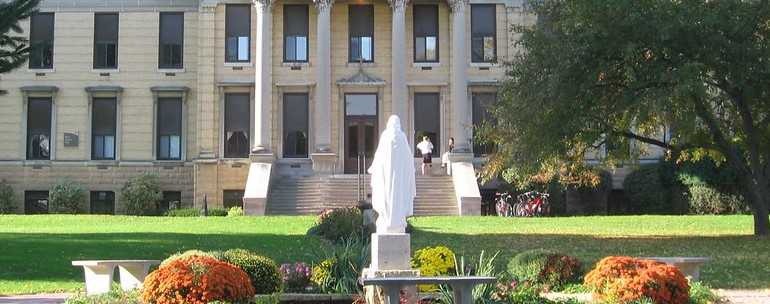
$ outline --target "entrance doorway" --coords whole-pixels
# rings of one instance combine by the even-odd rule
[[[377,94],[345,94],[345,112],[344,135],[345,150],[344,163],[344,172],[347,174],[354,174],[358,172],[359,166],[363,166],[362,171],[370,165],[375,152],[379,133],[378,130]]]

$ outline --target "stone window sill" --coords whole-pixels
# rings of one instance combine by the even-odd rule
[[[413,65],[413,67],[417,68],[426,67],[437,67],[441,66],[440,62],[414,62]]]
[[[29,68],[28,67],[27,72],[32,73],[44,73],[48,74],[49,73],[53,73],[55,72],[55,68],[47,69],[33,69]]]
[[[252,67],[254,63],[250,62],[225,62],[224,65],[226,67]]]
[[[160,73],[184,73],[186,70],[183,68],[178,69],[166,68],[159,68],[157,71]]]

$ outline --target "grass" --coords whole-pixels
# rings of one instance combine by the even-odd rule
[[[314,221],[314,217],[201,217],[191,218],[66,215],[14,216],[0,216],[0,294],[13,294],[82,290],[82,269],[70,266],[72,260],[84,259],[163,258],[175,252],[194,248],[208,250],[234,248],[248,248],[269,256],[280,262],[318,261],[323,243],[304,234]],[[454,249],[458,255],[475,256],[482,250],[489,252],[501,251],[497,265],[502,267],[513,254],[528,249],[543,248],[561,251],[578,257],[590,266],[597,260],[608,255],[655,256],[707,256],[714,259],[702,269],[701,277],[705,284],[715,288],[770,288],[770,239],[751,237],[751,216],[621,216],[615,217],[584,217],[523,219],[488,217],[429,217],[411,219],[415,230],[412,235],[412,249],[442,244]]]

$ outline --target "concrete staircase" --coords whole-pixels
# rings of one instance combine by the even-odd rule
[[[331,175],[333,176],[281,177],[274,181],[268,196],[267,214],[282,215],[317,214],[327,208],[334,208],[356,206],[357,200],[357,187],[358,183],[356,175]],[[458,210],[451,176],[416,176],[417,195],[415,199],[414,212],[415,216],[447,215],[458,215]],[[367,176],[364,180],[366,197],[370,197],[369,177]]]

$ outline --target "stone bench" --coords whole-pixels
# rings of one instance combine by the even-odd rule
[[[668,264],[677,267],[684,275],[688,277],[693,281],[699,281],[700,271],[701,266],[712,259],[705,257],[643,257],[642,259],[654,260]]]
[[[454,294],[454,304],[473,304],[472,290],[475,285],[493,283],[498,280],[494,277],[466,276],[457,276],[453,277],[447,276],[440,276],[438,277],[393,277],[371,278],[364,278],[361,280],[363,285],[371,285],[380,286],[384,291],[386,304],[396,304],[400,303],[400,291],[403,286],[431,284],[445,284],[451,286]]]
[[[116,266],[119,268],[119,276],[122,289],[127,291],[132,290],[142,285],[144,280],[148,273],[151,266],[159,264],[160,260],[86,260],[82,261],[72,261],[72,266],[84,267],[86,292],[87,295],[93,295],[104,294],[110,291],[110,287],[113,280],[114,270]]]

